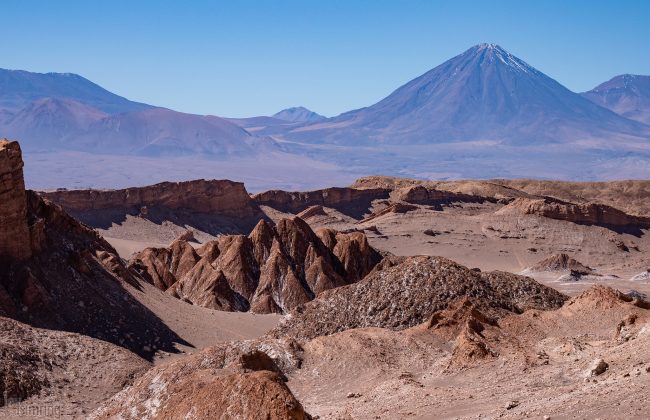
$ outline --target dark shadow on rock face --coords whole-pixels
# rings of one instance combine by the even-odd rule
[[[252,199],[259,205],[265,205],[284,212],[288,212],[296,214],[306,209],[311,206],[318,205],[335,209],[344,214],[355,219],[362,219],[364,215],[368,212],[374,200],[389,198],[389,190],[380,188],[374,189],[369,189],[339,188],[335,187],[326,189],[304,192],[291,192],[279,190],[273,190],[257,194]]]
[[[50,256],[39,255],[26,262],[3,267],[0,276],[0,284],[11,298],[13,305],[2,305],[9,316],[34,327],[75,332],[103,340],[128,349],[150,361],[157,350],[178,354],[175,343],[189,346],[193,346],[180,337],[152,312],[138,301],[109,273],[100,264],[88,265],[89,273],[81,273],[67,265],[65,255],[55,254]]]
[[[130,350],[144,358],[151,360],[157,349],[176,354],[175,344],[192,346],[173,331],[159,318],[130,294],[129,288],[141,289],[143,280],[125,266],[108,243],[95,232],[81,225],[57,206],[43,200],[37,194],[27,191],[27,197],[29,222],[32,241],[33,256],[20,262],[6,257],[0,263],[0,313],[36,327],[76,332],[116,344]]]
[[[70,214],[83,223],[94,228],[107,230],[114,225],[121,225],[126,221],[127,216],[140,217],[158,225],[169,222],[175,225],[194,229],[215,236],[222,234],[248,234],[261,219],[270,220],[260,211],[254,216],[250,216],[239,218],[229,217],[217,214],[203,213],[187,209],[172,209],[161,207],[147,207],[145,212],[140,209],[109,209],[78,211],[69,211]]]
[[[647,227],[644,227],[637,224],[620,225],[616,225],[601,223],[595,223],[577,222],[576,224],[587,226],[597,226],[605,228],[619,234],[628,234],[640,238],[646,233]]]

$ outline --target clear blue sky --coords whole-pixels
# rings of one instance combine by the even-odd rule
[[[302,105],[329,116],[374,103],[405,82],[480,42],[495,42],[575,91],[585,91],[619,73],[650,74],[650,1],[505,1],[379,1],[280,1],[91,1],[55,1],[3,0],[0,9],[3,36],[0,42],[0,67],[42,72],[53,71],[78,73],[116,93],[136,100],[187,112],[228,116],[246,116],[270,114],[285,107]]]

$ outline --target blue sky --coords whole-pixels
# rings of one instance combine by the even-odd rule
[[[642,1],[438,1],[354,1],[244,1],[55,1],[3,0],[1,8],[3,35],[0,45],[0,67],[42,72],[53,71],[78,73],[112,91],[132,99],[187,112],[235,117],[271,114],[285,107],[302,105],[329,116],[374,103],[404,83],[480,42],[495,42],[576,92],[586,90],[620,73],[650,74],[650,1]]]

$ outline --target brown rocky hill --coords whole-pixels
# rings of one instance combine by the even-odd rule
[[[521,179],[468,180],[450,181],[436,181],[420,180],[383,176],[370,176],[358,179],[350,187],[359,189],[372,188],[384,188],[392,190],[420,185],[441,190],[459,193],[472,194],[487,197],[501,198],[536,197],[551,197],[564,201],[581,204],[590,203],[598,203],[617,208],[631,215],[644,216],[650,216],[650,180],[629,180],[598,182],[579,182]]]
[[[357,283],[325,292],[315,300],[297,308],[294,314],[273,332],[276,336],[288,335],[303,340],[355,328],[378,327],[401,330],[422,323],[435,312],[444,309],[452,301],[461,297],[479,298],[490,305],[488,310],[494,311],[505,310],[517,313],[529,309],[550,309],[560,307],[568,297],[529,278],[503,272],[482,273],[471,270],[444,258],[419,256],[404,259],[391,266],[380,264],[375,271]]]
[[[475,194],[450,191],[438,189],[430,186],[420,185],[414,185],[397,188],[391,192],[390,197],[392,201],[402,201],[407,203],[439,206],[452,203],[460,203],[462,202],[469,203],[497,202],[496,197],[483,196]]]
[[[312,206],[319,205],[325,207],[333,208],[351,217],[359,218],[367,212],[374,200],[385,199],[389,198],[389,190],[384,188],[368,188],[364,189],[348,188],[327,188],[327,189],[304,192],[291,192],[279,190],[273,190],[260,193],[254,195],[253,199],[257,204],[271,207],[277,210],[296,214]]]
[[[259,313],[285,313],[310,300],[323,291],[358,281],[371,271],[381,259],[381,255],[369,245],[365,236],[362,232],[340,233],[325,229],[316,233],[299,216],[291,219],[282,219],[275,226],[262,219],[249,235],[227,235],[205,244],[197,250],[183,240],[177,240],[168,248],[149,248],[135,255],[129,265],[156,287],[190,303],[215,309],[231,311],[251,311]]]
[[[0,315],[8,316],[37,327],[77,332],[117,344],[144,356],[149,356],[156,348],[174,352],[173,343],[183,341],[126,291],[126,287],[137,287],[143,280],[125,266],[112,247],[94,231],[79,223],[60,208],[32,191],[25,191],[22,170],[23,165],[19,146],[17,142],[1,141],[0,146],[0,181],[2,186],[0,210],[0,306]]]
[[[430,417],[433,411],[447,418],[485,415],[508,418],[564,417],[577,411],[607,417],[635,417],[649,400],[643,392],[650,377],[647,346],[650,338],[648,303],[602,287],[594,288],[571,300],[520,275],[504,278],[498,273],[487,274],[485,280],[494,285],[479,297],[473,292],[454,298],[452,292],[463,276],[470,285],[478,280],[469,273],[480,274],[432,257],[441,267],[437,292],[446,303],[410,328],[352,328],[330,334],[325,331],[313,338],[298,336],[299,343],[292,336],[293,330],[278,338],[270,336],[255,340],[226,343],[206,349],[194,355],[154,368],[91,414],[91,418],[166,418],[238,416],[254,418],[261,413],[268,418],[309,418],[305,412],[324,418]],[[408,280],[412,274],[427,272],[425,260],[418,256],[417,270],[406,269],[407,279],[384,293],[397,298],[388,304],[388,312],[380,310],[376,319],[384,321],[397,314],[402,295],[422,295],[422,283]],[[302,320],[314,330],[333,317],[311,317]],[[365,281],[328,292],[304,307],[316,305],[326,295],[361,285]],[[602,357],[606,367],[593,373],[592,363]],[[357,300],[364,313],[369,307]],[[386,299],[376,299],[380,307]],[[304,316],[298,310],[293,317]]]
[[[515,214],[534,215],[581,224],[602,226],[622,230],[650,229],[650,218],[630,215],[618,209],[606,205],[593,203],[575,204],[547,197],[537,199],[525,198],[518,198],[498,211],[497,214]]]
[[[556,271],[573,271],[581,273],[589,273],[593,271],[590,267],[586,266],[575,259],[564,253],[552,255],[542,260],[527,269],[531,272]]]
[[[11,319],[0,317],[0,379],[0,407],[5,406],[4,410],[0,409],[0,418],[16,418],[11,414],[15,404],[29,398],[28,406],[50,407],[52,416],[57,417],[74,418],[81,417],[84,411],[95,409],[100,402],[109,398],[151,367],[151,364],[130,351],[107,342],[78,334],[52,330],[34,328]],[[71,404],[64,404],[66,400],[75,402]]]
[[[92,419],[178,419],[182,418],[221,419],[231,418],[281,420],[306,420],[311,419],[285,383],[286,377],[273,359],[262,350],[249,346],[244,342],[213,347],[196,354],[152,369],[136,381],[134,385],[117,394],[91,415]],[[279,356],[273,350],[285,351],[284,343],[268,343],[264,351]]]

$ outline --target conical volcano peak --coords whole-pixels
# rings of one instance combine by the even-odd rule
[[[480,50],[498,50],[506,52],[505,51],[505,50],[497,44],[495,43],[482,43],[477,45],[474,47]]]
[[[529,73],[538,73],[537,70],[525,62],[510,53],[497,44],[493,43],[481,43],[469,49],[464,53],[467,55],[473,56],[482,64],[504,64],[514,70]]]

